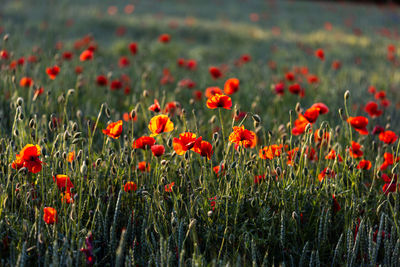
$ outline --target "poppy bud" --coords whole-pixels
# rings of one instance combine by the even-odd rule
[[[143,93],[143,97],[146,98],[149,96],[149,92],[146,90],[144,90]]]
[[[277,166],[276,171],[277,176],[280,176],[281,174],[281,169],[282,168],[278,167]]]
[[[390,129],[390,125],[391,127],[390,123],[387,123],[385,126],[386,131],[387,130]]]
[[[162,166],[166,166],[168,161],[166,160],[161,160],[161,162],[160,162]]]
[[[76,139],[81,137],[81,132],[77,132],[73,135],[73,139]]]
[[[73,95],[75,93],[75,89],[69,89],[67,92],[67,96]]]
[[[111,117],[110,110],[107,106],[105,109],[105,113],[108,119],[109,118]]]
[[[336,125],[335,132],[338,136],[339,134],[341,129],[339,125],[337,127]]]
[[[132,119],[136,117],[136,110],[134,109],[132,109],[130,113],[130,116]]]
[[[69,139],[70,135],[68,131],[65,131],[63,135],[63,139],[66,141]]]
[[[192,105],[196,102],[195,101],[192,97],[189,101],[189,104]]]
[[[57,100],[59,104],[64,103],[65,99],[65,98],[64,94],[61,94],[57,99]]]
[[[214,132],[213,137],[212,137],[214,142],[218,141],[219,137],[219,133],[218,132]]]
[[[29,122],[29,127],[32,129],[36,128],[35,127],[35,120],[33,119],[32,118]]]
[[[172,145],[173,140],[171,138],[169,139],[168,139],[167,143],[168,147],[171,147]]]
[[[76,116],[79,120],[81,118],[83,114],[81,110],[79,110],[76,112]]]
[[[341,108],[340,107],[338,111],[340,116],[342,120],[346,120],[343,113],[343,109]]]
[[[65,161],[67,158],[67,153],[64,151],[62,154],[62,157]]]
[[[261,121],[261,119],[259,115],[255,114],[254,113],[252,117],[255,122],[260,123]]]
[[[16,138],[19,134],[19,133],[18,129],[15,129],[13,133],[15,137],[16,135]]]
[[[190,155],[189,153],[186,153],[184,154],[185,160],[188,160]]]
[[[234,162],[232,162],[231,166],[230,164],[230,169],[234,169],[235,168],[237,164],[235,160]]]
[[[95,163],[96,168],[97,167],[100,166],[100,165],[102,161],[102,159],[100,158],[98,158]]]
[[[5,34],[3,38],[3,41],[6,41],[4,42],[8,41],[9,37],[9,34]]]
[[[17,106],[22,106],[24,102],[23,98],[19,97],[18,97],[16,102]]]
[[[350,95],[350,94],[349,90],[346,90],[345,94],[344,92],[344,98],[345,100],[349,99]]]
[[[83,154],[83,151],[81,150],[79,150],[77,155],[77,159],[78,161],[82,158]]]
[[[54,155],[55,158],[59,158],[60,154],[60,152],[61,151],[57,150]]]
[[[300,113],[301,111],[301,106],[299,102],[297,102],[295,109],[296,113]]]
[[[310,123],[308,123],[305,128],[305,132],[309,132],[309,131],[312,126]]]
[[[209,121],[209,124],[214,124],[216,120],[216,116],[214,114]]]
[[[51,121],[49,121],[48,126],[50,131],[53,131],[53,125]]]
[[[253,124],[254,128],[260,127],[259,126],[260,123],[256,121],[254,121]]]
[[[23,113],[19,113],[18,118],[21,122],[24,118],[24,114]]]
[[[304,177],[305,175],[307,178],[308,174],[308,169],[306,166],[303,170]]]
[[[210,212],[209,210],[207,214],[209,218],[210,217],[211,217],[213,213],[213,211],[211,209]]]

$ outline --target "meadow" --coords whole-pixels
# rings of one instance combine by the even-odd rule
[[[198,1],[192,0],[155,1],[5,0],[0,11],[0,266],[361,266],[400,266],[400,188],[399,175],[400,85],[400,7],[393,5],[353,4],[342,2],[227,0]]]

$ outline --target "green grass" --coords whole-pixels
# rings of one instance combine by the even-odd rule
[[[120,266],[125,265],[189,266],[210,265],[360,266],[400,266],[399,184],[393,179],[396,190],[387,194],[383,192],[383,174],[395,175],[399,174],[397,162],[385,170],[380,170],[385,151],[398,155],[399,142],[385,144],[371,133],[376,124],[399,134],[398,90],[400,85],[399,58],[400,42],[396,36],[400,19],[400,10],[396,7],[298,1],[194,1],[134,1],[135,11],[129,15],[122,12],[128,1],[44,1],[23,0],[3,2],[0,14],[1,38],[0,50],[8,50],[9,59],[0,59],[0,178],[0,265],[79,266],[88,264],[82,248],[89,248],[85,241],[90,235],[94,265]],[[183,109],[171,117],[175,130],[155,136],[157,144],[165,145],[166,153],[160,158],[154,157],[150,150],[132,149],[133,140],[149,134],[148,123],[155,114],[147,109],[158,98],[163,110],[167,102],[178,101]],[[202,91],[211,86],[223,87],[226,80],[232,77],[240,79],[240,90],[232,96],[232,109],[211,110],[206,107],[206,98],[196,102],[193,97],[194,90]],[[174,153],[173,140],[187,130],[212,144],[214,153],[210,161],[191,150],[181,156]],[[312,132],[294,136],[291,132],[298,114],[318,102],[324,103],[331,109],[314,123]],[[26,144],[40,145],[44,165],[39,173],[31,173],[25,168],[15,170],[11,165]],[[303,74],[295,74],[305,91],[305,98],[289,93],[285,73],[304,66],[319,78],[318,84],[309,84]],[[367,90],[372,85],[385,92],[391,104],[378,118],[370,118],[363,108],[368,101],[377,101]],[[258,141],[254,148],[235,147],[228,139],[233,127],[242,125],[256,133]],[[124,74],[128,75],[130,94],[99,86],[95,83],[97,75],[106,75],[110,82]],[[74,50],[74,42],[89,33],[97,47],[93,60],[81,62],[78,57],[84,49]],[[111,121],[116,122],[133,109],[137,115],[137,121],[123,122],[123,132],[119,139],[108,138],[102,132]],[[73,203],[62,202],[59,189],[52,177],[58,174],[68,175],[74,186],[71,191]],[[369,135],[359,135],[344,119],[348,116],[367,116]],[[283,144],[288,148],[272,160],[259,158],[259,149],[272,144]],[[213,81],[207,69],[224,64],[228,66],[223,78]],[[58,223],[48,224],[43,219],[44,207],[56,208]],[[364,154],[361,158],[352,158],[348,151],[352,140],[361,143]],[[176,66],[180,57],[197,60],[197,69],[192,71]],[[312,135],[319,129],[332,135],[329,143],[319,146]],[[45,69],[58,64],[61,70],[55,80],[49,79]],[[174,78],[173,83],[161,85],[160,80],[166,67]],[[285,95],[277,96],[272,86],[282,81],[286,83]],[[186,77],[196,82],[195,89],[183,88],[177,84]],[[26,76],[33,78],[35,85],[28,88],[19,86],[20,79]],[[324,158],[332,148],[343,157],[343,162]],[[243,54],[251,55],[251,61],[238,68],[234,63]],[[387,49],[391,43],[397,48],[395,61],[387,60]],[[318,176],[327,166],[336,176],[319,181]],[[372,162],[370,171],[356,168],[362,158]],[[150,172],[142,172],[136,168],[141,160],[150,163]],[[288,150],[299,147],[293,164],[288,165]],[[124,184],[132,180],[137,186],[136,192],[124,192]],[[172,39],[167,45],[157,41],[161,33],[169,33]],[[128,67],[120,68],[117,62],[122,55],[131,59]],[[315,149],[318,159],[311,160],[305,156],[307,147]],[[25,56],[25,65],[10,69],[11,62]],[[138,54],[131,55],[128,48],[129,42],[138,42]],[[325,62],[315,58],[314,50],[324,48]],[[75,55],[70,62],[62,59],[63,51],[72,51]],[[247,116],[237,122],[232,117],[239,111],[247,112]],[[107,14],[108,5],[117,6],[118,13],[112,16]],[[66,160],[68,152],[77,152],[72,164]],[[38,63],[26,63],[28,55],[36,55]],[[44,93],[34,100],[34,90],[44,87]],[[255,175],[265,175],[265,179],[257,185],[254,181]],[[218,175],[212,169],[223,164],[225,170]],[[343,66],[334,71],[331,65],[337,59]],[[342,208],[335,212],[332,194]],[[383,28],[391,32],[391,38],[380,34]],[[118,37],[116,30],[124,26],[125,34]],[[259,21],[250,20],[251,13],[259,14]],[[166,192],[165,187],[175,182],[172,192]],[[332,31],[325,30],[325,22],[332,23]],[[77,66],[84,67],[81,74],[74,73]],[[56,49],[56,42],[63,42],[62,50]],[[350,96],[345,102],[344,94],[348,89]],[[276,63],[276,68],[269,67],[272,61]],[[73,26],[65,26],[72,18]]]

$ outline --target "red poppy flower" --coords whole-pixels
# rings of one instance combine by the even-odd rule
[[[279,95],[284,95],[285,86],[284,83],[277,83],[276,85],[275,83],[274,89],[276,94]]]
[[[28,77],[23,77],[22,79],[21,77],[20,83],[19,83],[21,87],[29,87],[33,86],[34,82],[32,78]]]
[[[366,127],[368,124],[368,120],[366,117],[360,116],[356,116],[358,117],[349,117],[347,120],[348,123],[358,132],[362,135],[368,135],[368,131],[366,128]]]
[[[209,72],[213,79],[218,79],[222,77],[223,76],[222,72],[219,68],[215,66],[211,66],[210,68],[209,66]]]
[[[74,187],[74,186],[70,179],[67,175],[56,175],[56,177],[53,176],[53,181],[56,182],[57,186],[60,191],[70,193],[70,189]]]
[[[113,91],[121,89],[123,85],[121,81],[117,79],[112,81],[111,82],[110,87],[111,91]]]
[[[276,157],[279,157],[281,154],[283,145],[282,144],[278,145],[274,144],[275,145],[266,146],[260,149],[259,152],[259,157],[262,159],[267,159],[271,160]]]
[[[295,148],[289,151],[287,151],[287,165],[289,166],[293,166],[295,162],[295,160],[299,150],[299,147],[295,147]]]
[[[318,76],[311,74],[307,76],[307,79],[310,84],[318,83],[319,81],[319,80]]]
[[[195,152],[199,154],[203,157],[207,157],[208,160],[210,160],[213,154],[213,148],[211,144],[209,142],[201,140],[201,138],[198,138],[198,141],[197,139],[195,145],[193,148],[194,152]]]
[[[165,192],[172,192],[173,190],[173,188],[175,184],[175,182],[172,182],[172,183],[165,185]]]
[[[83,67],[81,66],[76,66],[75,69],[75,73],[77,74],[81,74],[83,71]]]
[[[304,116],[311,124],[315,123],[318,118],[320,113],[320,109],[316,107],[311,107],[305,111]]]
[[[336,173],[332,170],[331,170],[327,167],[323,169],[318,176],[319,181],[321,182],[326,178],[334,178],[336,177]]]
[[[195,134],[190,132],[184,132],[179,135],[179,138],[173,138],[173,147],[175,151],[178,155],[182,155],[186,153],[186,151],[187,151],[193,148],[196,142],[196,138],[197,139]]]
[[[154,145],[150,147],[152,152],[155,157],[159,157],[163,155],[165,153],[165,149],[163,145]]]
[[[324,61],[325,58],[324,51],[323,49],[317,49],[315,52],[315,56],[321,60]]]
[[[235,93],[239,90],[239,80],[236,78],[231,78],[227,80],[224,85],[224,90],[225,94],[230,95],[234,94]]]
[[[44,215],[43,218],[47,225],[48,224],[53,224],[57,222],[57,212],[54,208],[50,207],[45,207],[43,211],[44,211]]]
[[[289,86],[289,90],[292,94],[299,95],[301,93],[302,89],[300,85],[301,84],[296,83],[294,84],[293,84]]]
[[[383,187],[382,188],[383,193],[387,195],[390,192],[394,192],[396,191],[397,183],[397,174],[392,175],[392,177],[391,177],[386,174],[382,174],[382,179],[385,183]]]
[[[64,51],[66,52],[63,52],[62,57],[64,60],[71,60],[73,57],[73,53],[68,51]]]
[[[9,58],[9,54],[7,50],[1,50],[0,53],[0,58],[6,60]]]
[[[203,95],[202,91],[198,90],[196,90],[193,92],[193,96],[194,100],[199,101],[203,100],[202,99],[202,95]]]
[[[39,146],[37,145],[28,144],[21,150],[19,154],[16,155],[16,159],[12,164],[12,168],[17,169],[21,169],[19,168],[26,167],[30,173],[37,173],[41,171],[42,167],[42,162],[38,159],[41,154],[41,150]]]
[[[108,83],[108,78],[107,80],[106,76],[102,75],[98,75],[100,76],[97,76],[96,81],[97,85],[102,86],[106,86]]]
[[[219,177],[222,173],[223,176],[225,172],[224,171],[225,169],[224,164],[219,164],[221,165],[218,165],[214,167],[213,168],[214,173]]]
[[[192,59],[190,59],[186,61],[186,68],[190,70],[195,70],[197,66],[197,64],[196,60]]]
[[[205,96],[208,98],[209,98],[217,94],[223,94],[223,91],[218,87],[208,87],[205,92]]]
[[[129,44],[129,48],[130,52],[132,55],[136,55],[138,51],[138,47],[137,43],[133,42]]]
[[[385,131],[385,128],[381,127],[383,126],[376,125],[373,130],[372,133],[374,135],[379,134]]]
[[[132,182],[133,181],[129,181],[125,183],[124,187],[124,191],[126,192],[130,192],[135,191],[137,190],[137,186],[136,183]]]
[[[259,184],[265,180],[265,175],[255,175],[254,178],[254,184],[257,184],[255,185]]]
[[[384,91],[379,91],[377,92],[376,92],[374,97],[375,97],[376,100],[384,100],[386,97],[386,92]]]
[[[122,133],[123,128],[123,124],[122,120],[118,120],[120,121],[110,123],[107,127],[107,128],[102,130],[104,134],[109,136],[110,137],[114,139],[118,139]]]
[[[159,42],[164,43],[168,43],[170,40],[170,35],[168,34],[161,34],[159,37]]]
[[[157,115],[152,118],[148,126],[149,130],[152,132],[151,136],[153,136],[166,132],[170,132],[174,129],[174,125],[167,115]]]
[[[179,58],[177,61],[177,65],[180,67],[184,67],[186,63],[184,58]]]
[[[363,156],[363,151],[361,151],[361,145],[358,143],[354,141],[351,142],[351,147],[349,149],[349,153],[351,157],[355,158],[359,158]]]
[[[142,172],[150,172],[150,164],[144,161],[140,162],[138,164],[138,169]]]
[[[246,148],[251,148],[255,147],[256,143],[257,143],[256,134],[253,132],[244,128],[243,124],[241,127],[234,126],[233,128],[233,132],[231,133],[229,137],[229,141],[236,144],[235,149],[239,148],[238,147],[238,146],[242,146]]]
[[[319,102],[320,103],[316,103],[311,106],[311,108],[317,108],[319,109],[319,113],[320,115],[325,114],[329,112],[329,108],[323,103]]]
[[[364,160],[361,160],[357,166],[357,169],[369,170],[372,166],[372,163],[368,160],[362,159]]]
[[[343,160],[341,156],[339,155],[341,154],[336,154],[336,151],[332,149],[325,158],[325,159],[329,159],[333,160],[337,158],[339,162],[342,162]]]
[[[385,154],[384,152],[384,161],[380,167],[380,170],[386,170],[387,168],[400,160],[400,157],[398,157],[395,159],[392,153],[390,153],[386,152]]]
[[[70,204],[74,202],[74,200],[70,192],[64,192],[66,193],[61,193],[61,202],[64,203]]]
[[[383,112],[382,110],[378,110],[378,104],[372,101],[371,101],[367,103],[365,107],[365,110],[372,118],[381,116]]]
[[[379,139],[382,141],[387,144],[392,144],[396,142],[398,138],[398,136],[392,131],[384,131],[379,134]]]
[[[212,96],[207,100],[206,104],[209,109],[214,109],[222,107],[222,108],[230,110],[232,106],[232,102],[230,97],[226,95],[221,94],[217,94],[217,95]]]
[[[87,61],[92,59],[93,57],[93,52],[90,50],[84,50],[80,55],[80,61]]]
[[[46,68],[46,72],[48,75],[50,79],[54,80],[60,71],[60,69],[56,64],[55,66]]]
[[[185,87],[189,89],[191,89],[195,87],[196,85],[196,83],[192,80],[188,78],[186,78],[179,81],[178,86],[181,87]]]
[[[119,63],[118,64],[120,68],[126,67],[129,66],[130,62],[130,60],[126,57],[124,56],[119,59]]]
[[[133,146],[134,149],[145,149],[143,150],[150,148],[154,145],[156,141],[153,137],[147,136],[142,136],[134,141]]]
[[[335,195],[332,195],[333,205],[333,209],[334,213],[338,213],[336,212],[340,211],[341,207],[338,201],[336,200]]]
[[[161,111],[161,108],[159,103],[157,99],[154,99],[154,104],[153,104],[147,109],[156,113],[157,113]]]
[[[292,72],[287,72],[285,75],[286,80],[290,81],[294,81],[295,79],[295,74]]]
[[[376,88],[373,86],[369,86],[368,91],[369,93],[374,95],[376,92]]]
[[[301,114],[298,114],[298,118],[295,120],[293,129],[292,130],[292,134],[296,136],[304,133],[306,128],[308,124],[312,125],[307,119],[306,117]]]

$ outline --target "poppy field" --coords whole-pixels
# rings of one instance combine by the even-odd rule
[[[354,4],[333,2],[229,0],[196,1],[192,0],[146,1],[6,0],[0,11],[0,266],[250,266],[400,266],[400,184],[398,180],[400,156],[400,7],[393,5]]]

